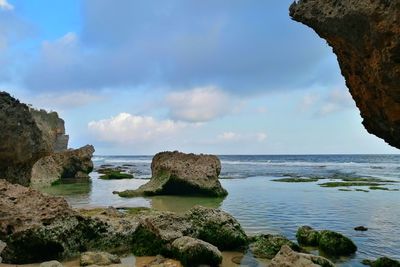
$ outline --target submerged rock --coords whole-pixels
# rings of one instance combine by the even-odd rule
[[[332,262],[327,259],[320,256],[317,256],[310,254],[299,253],[294,251],[288,246],[284,245],[272,260],[269,266],[270,267],[327,267],[333,267],[335,266]]]
[[[115,255],[105,252],[85,252],[81,254],[80,259],[80,265],[83,266],[94,265],[98,265],[103,266],[108,265],[121,263],[121,261],[119,257]]]
[[[296,234],[296,236],[297,240],[300,245],[311,246],[318,246],[319,243],[320,233],[309,226],[303,226],[299,228]]]
[[[400,267],[400,262],[387,257],[381,257],[374,261],[372,260],[364,260],[361,262],[365,265],[367,265],[373,267]]]
[[[250,250],[256,257],[261,258],[273,259],[275,256],[281,249],[285,245],[296,251],[300,250],[299,246],[285,237],[280,235],[259,235],[252,238],[251,237]]]
[[[327,230],[318,231],[308,226],[301,226],[296,233],[296,237],[300,245],[311,246],[317,247],[323,251],[327,254],[334,256],[346,256],[354,253],[358,250],[356,246],[351,239],[339,233]]]
[[[184,266],[197,266],[202,264],[212,266],[218,266],[222,261],[222,255],[218,248],[204,241],[190,237],[186,236],[177,239],[173,241],[171,245],[173,254],[175,258],[181,261]]]
[[[368,228],[364,226],[358,226],[353,229],[356,231],[368,231]]]
[[[38,159],[49,154],[53,149],[50,143],[46,142],[42,133],[35,121],[28,106],[15,99],[5,92],[0,92],[0,123],[1,127],[0,136],[0,177],[5,179],[13,183],[17,183],[23,185],[30,185],[30,180],[31,168]]]
[[[49,156],[44,157],[39,160],[33,165],[31,179],[31,185],[35,187],[49,186],[57,181],[64,180],[83,179],[87,180],[90,178],[88,174],[93,170],[93,163],[91,159],[95,150],[93,146],[87,145],[78,149],[72,149],[61,152],[54,153]]]
[[[318,35],[326,40],[337,56],[341,71],[346,80],[346,84],[361,113],[363,124],[368,131],[383,139],[391,145],[400,148],[400,92],[399,88],[400,80],[400,30],[399,23],[400,1],[392,1],[349,0],[343,1],[318,0],[300,0],[293,3],[290,8],[290,16],[295,20],[305,24],[315,30]]]
[[[319,245],[318,247],[326,253],[331,255],[342,256],[346,256],[355,253],[357,250],[357,248],[353,241],[348,238],[345,236],[339,233],[327,230],[320,231]]]
[[[221,185],[218,179],[221,169],[221,163],[217,156],[209,155],[204,155],[186,154],[176,151],[174,152],[161,152],[154,156],[151,166],[152,172],[152,177],[149,182],[141,186],[136,190],[128,190],[121,192],[116,192],[122,197],[132,197],[144,195],[201,195],[217,197],[226,196],[227,192]]]

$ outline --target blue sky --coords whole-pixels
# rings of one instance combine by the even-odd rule
[[[176,0],[163,1],[127,0],[34,0],[0,0],[0,86],[18,98],[37,107],[58,111],[65,120],[73,148],[89,143],[94,144],[98,154],[152,154],[164,150],[182,150],[186,152],[228,154],[386,153],[399,152],[374,136],[367,133],[361,124],[362,119],[346,87],[331,48],[310,29],[289,19],[288,10],[291,0],[250,1],[238,0],[210,0],[198,1]]]

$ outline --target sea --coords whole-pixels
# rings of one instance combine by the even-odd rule
[[[340,232],[353,240],[358,248],[358,252],[350,257],[338,258],[330,258],[339,266],[364,266],[359,261],[385,256],[400,260],[400,187],[400,155],[220,155],[222,170],[220,176],[221,185],[230,193],[226,198],[213,198],[169,196],[122,198],[111,192],[137,188],[147,182],[151,175],[150,167],[152,156],[106,156],[96,155],[93,159],[96,168],[102,165],[124,166],[136,178],[120,180],[100,180],[97,171],[91,174],[92,183],[66,184],[51,187],[47,191],[52,194],[63,195],[72,206],[78,208],[105,207],[151,207],[155,209],[179,212],[185,212],[196,204],[221,209],[233,215],[249,235],[262,233],[267,234],[281,234],[294,241],[298,226],[309,225],[316,229],[326,229]],[[344,178],[381,179],[386,181],[384,187],[390,190],[372,190],[367,186],[345,187],[320,187],[320,183],[339,181]],[[281,178],[319,178],[316,182],[293,183],[274,181]],[[363,232],[354,231],[354,227],[363,225],[369,229]],[[318,250],[310,249],[312,253],[318,254]]]

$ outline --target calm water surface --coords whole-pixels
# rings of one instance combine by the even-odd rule
[[[340,232],[350,237],[360,249],[352,258],[334,259],[341,266],[364,266],[359,263],[361,259],[385,256],[400,259],[400,191],[343,192],[335,188],[322,188],[318,185],[321,181],[313,183],[284,183],[271,181],[276,178],[297,176],[302,177],[318,177],[329,180],[338,176],[383,178],[400,182],[400,155],[311,155],[307,156],[220,156],[222,164],[221,182],[230,194],[224,199],[162,196],[149,198],[137,198],[125,199],[111,193],[116,190],[134,189],[147,182],[146,178],[151,176],[150,166],[151,156],[98,156],[94,158],[95,166],[106,164],[122,165],[128,164],[133,166],[127,166],[137,179],[107,181],[98,179],[98,173],[92,173],[92,184],[75,184],[52,187],[48,192],[64,195],[73,207],[134,207],[141,206],[152,207],[156,209],[183,212],[198,204],[210,207],[218,207],[232,214],[242,225],[247,233],[277,233],[282,234],[294,240],[296,231],[299,226],[308,225],[318,229],[328,229]],[[352,229],[360,224],[369,227],[368,232],[357,232]],[[400,184],[394,183],[387,186],[392,189],[400,189]]]

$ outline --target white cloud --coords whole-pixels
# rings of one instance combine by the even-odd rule
[[[239,101],[225,93],[216,87],[209,86],[207,87],[200,87],[185,91],[173,92],[166,96],[166,104],[169,109],[170,115],[172,119],[192,122],[205,122],[226,115],[234,113],[241,105]]]
[[[49,108],[57,110],[60,109],[71,109],[84,106],[96,102],[101,101],[104,97],[87,92],[81,91],[74,92],[63,94],[43,94],[39,95],[29,101],[35,106]]]
[[[232,132],[225,132],[223,133],[218,135],[217,138],[218,141],[227,142],[242,142],[253,141],[255,140],[259,142],[264,142],[267,138],[267,134],[262,132],[256,133],[247,133],[243,134]]]
[[[8,0],[0,0],[0,9],[7,10],[13,10],[14,8],[14,6],[13,6],[6,1]]]
[[[310,109],[319,99],[319,95],[317,93],[311,92],[313,93],[309,93],[304,96],[300,104],[299,109],[302,111],[306,111]]]
[[[139,116],[126,113],[121,113],[116,116],[109,119],[105,119],[97,121],[91,121],[88,125],[89,131],[99,140],[114,143],[135,143],[150,142],[161,139],[164,140],[173,137],[183,129],[187,127],[186,123],[176,122],[169,120],[158,120],[149,116]]]

